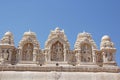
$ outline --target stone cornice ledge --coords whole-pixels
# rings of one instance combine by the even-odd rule
[[[11,66],[7,66],[9,65],[5,66],[1,65],[0,67],[0,71],[31,71],[46,72],[56,71],[59,72],[104,72],[115,73],[119,73],[120,72],[120,68],[116,66],[117,67],[95,67],[81,66],[48,66],[50,67],[46,66],[16,66],[18,65]]]

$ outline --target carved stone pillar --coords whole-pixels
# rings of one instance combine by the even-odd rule
[[[66,61],[66,53],[67,55],[66,45],[64,45],[64,61]]]
[[[95,50],[93,50],[93,63],[96,63],[96,57]]]
[[[65,48],[64,53],[64,61],[66,61],[66,52],[67,50]]]
[[[111,54],[113,55],[113,60],[115,63],[115,53]]]
[[[9,56],[8,60],[11,61],[12,51],[12,49],[9,49]]]
[[[51,61],[51,49],[49,47],[48,54],[48,61]]]
[[[0,47],[0,64],[2,64],[3,60],[2,53],[2,49]]]
[[[35,63],[36,60],[37,50],[38,49],[34,48],[33,53],[33,60]]]
[[[7,61],[8,57],[7,49],[4,49],[4,60]]]
[[[103,58],[103,63],[105,63],[106,62],[105,53],[106,52],[102,52]]]
[[[66,61],[66,51],[67,51],[64,47],[64,61]]]
[[[18,49],[18,61],[22,61],[22,49]]]
[[[0,47],[0,60],[2,57],[2,49]]]
[[[45,52],[45,62],[49,61],[48,60],[48,54],[46,50]]]
[[[77,55],[78,59],[77,60],[79,64],[81,61],[81,50],[79,50],[81,49],[77,50]]]

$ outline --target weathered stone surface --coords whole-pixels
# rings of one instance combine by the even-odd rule
[[[42,51],[40,48],[40,45],[36,35],[35,32],[31,32],[29,29],[29,31],[24,33],[23,38],[20,40],[19,45],[17,48],[14,45],[14,38],[12,33],[8,31],[8,33],[7,31],[2,39],[1,38],[0,45],[0,61],[1,65],[8,64],[16,65],[17,64],[29,64],[34,63],[32,64],[46,65],[46,67],[48,62],[50,66],[50,63],[57,62],[56,64],[63,62],[63,63],[67,63],[70,65],[82,65],[86,64],[87,65],[91,64],[94,65],[103,66],[103,67],[107,65],[112,66],[116,66],[115,57],[116,47],[115,49],[114,44],[111,40],[110,37],[106,35],[102,37],[101,42],[100,50],[97,49],[97,46],[95,42],[92,38],[92,36],[91,34],[86,32],[80,33],[78,35],[75,44],[74,50],[70,50],[70,45],[66,35],[65,34],[64,30],[59,29],[58,27],[54,29],[56,30],[51,30],[50,34],[49,34],[48,38],[45,43],[45,47]]]
[[[116,47],[115,49],[114,44],[111,40],[110,37],[106,35],[102,37],[100,46],[100,50],[97,49],[97,46],[90,33],[85,32],[81,33],[79,33],[76,40],[74,49],[70,51],[70,45],[66,35],[64,31],[57,27],[56,29],[51,31],[45,43],[45,48],[43,49],[40,48],[40,45],[35,33],[30,31],[24,33],[23,37],[19,43],[19,47],[18,45],[17,49],[14,45],[14,38],[12,33],[8,31],[9,32],[6,32],[2,39],[0,41],[0,80],[120,80],[120,69],[117,65],[115,59]]]
[[[55,66],[51,65],[53,66],[45,66],[35,65],[31,64],[33,65],[19,65],[15,66],[17,65],[11,66],[6,66],[8,65],[4,66],[0,66],[0,71],[32,71],[47,72],[55,71],[62,72],[110,72],[108,73],[112,72],[110,73],[116,73],[120,72],[120,68],[118,67],[105,67],[91,66],[59,66],[53,65]]]
[[[92,72],[53,72],[55,71],[49,72],[34,72],[26,71],[22,72],[8,71],[3,71],[1,72],[0,73],[0,80],[120,80],[120,74],[118,73],[112,73],[100,72],[96,73]]]

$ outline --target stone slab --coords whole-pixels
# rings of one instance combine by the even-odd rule
[[[120,80],[120,73],[114,73],[100,72],[94,73],[96,72],[54,72],[56,71],[48,72],[40,72],[24,71],[0,71],[0,80]]]

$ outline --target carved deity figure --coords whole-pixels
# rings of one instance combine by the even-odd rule
[[[51,57],[51,61],[63,61],[64,59],[63,49],[63,45],[59,42],[58,41],[52,45]]]
[[[112,61],[113,59],[113,55],[110,53],[106,53],[105,57],[106,59],[106,61]]]
[[[33,59],[33,48],[32,44],[26,44],[23,49],[23,54],[22,59],[26,61],[32,61]]]
[[[91,62],[92,60],[92,51],[91,46],[87,44],[83,44],[82,46],[81,44],[81,61],[84,62]]]
[[[113,61],[113,57],[112,53],[109,53],[108,61]]]
[[[26,57],[27,55],[26,60],[30,61],[28,60],[31,60],[31,57],[32,49],[29,43],[26,50]]]
[[[8,50],[5,50],[4,55],[4,59],[7,60],[9,59],[9,54]]]

